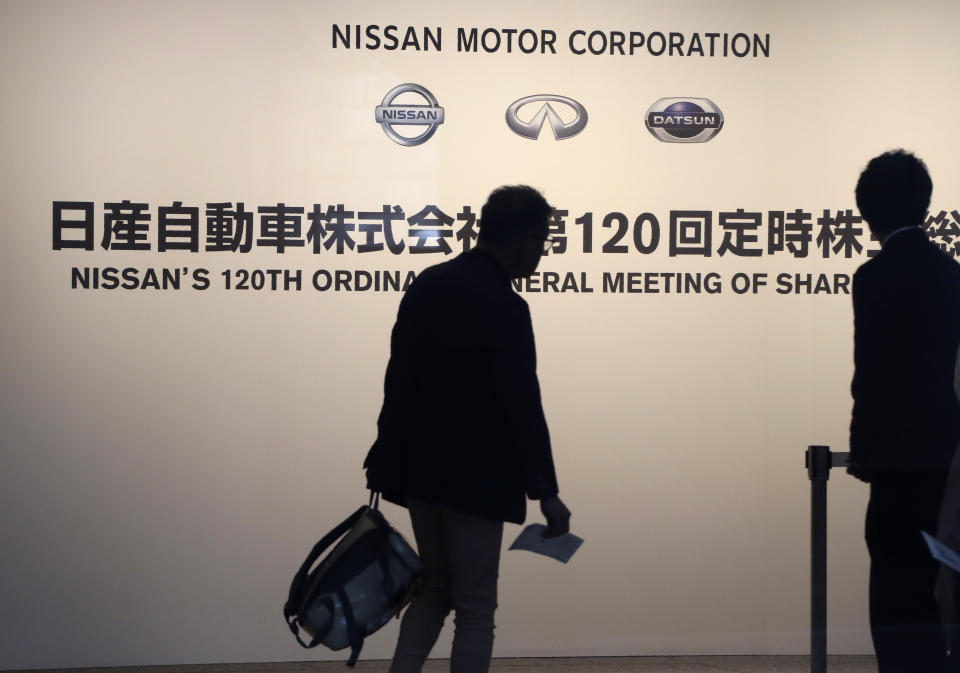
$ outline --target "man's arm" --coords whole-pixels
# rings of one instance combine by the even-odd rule
[[[893,312],[890,305],[892,297],[886,296],[876,274],[869,268],[863,267],[854,275],[852,293],[854,320],[854,374],[851,388],[853,407],[850,431],[850,455],[847,471],[858,479],[869,482],[872,477],[872,463],[881,452],[884,440],[890,441],[888,430],[891,413],[889,395],[890,380],[893,375],[891,358],[896,356],[891,347]]]
[[[503,330],[498,339],[493,376],[498,398],[502,401],[507,429],[518,456],[526,494],[533,499],[542,499],[557,495],[558,490],[548,430],[542,407],[539,385],[536,373],[536,359],[532,325],[526,303],[519,300],[510,310],[503,323]]]
[[[368,489],[389,494],[400,486],[399,480],[406,457],[407,426],[410,422],[406,407],[411,395],[409,316],[416,307],[414,293],[407,292],[401,301],[396,320],[391,332],[390,345],[390,354],[384,378],[384,399],[377,422],[377,437],[362,465],[366,471]]]

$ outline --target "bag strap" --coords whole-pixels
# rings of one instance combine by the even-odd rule
[[[370,509],[379,511],[380,492],[371,490],[369,505]]]
[[[357,661],[363,646],[364,637],[367,635],[365,626],[358,624],[347,596],[344,589],[341,588],[337,591],[346,624],[349,643],[351,649],[351,653],[346,663],[348,667],[353,668]]]
[[[283,609],[285,620],[296,636],[296,629],[294,616],[299,608],[299,599],[304,587],[310,569],[322,553],[331,545],[353,527],[367,509],[367,506],[362,506],[351,515],[317,542],[295,575],[291,583],[287,601]]]
[[[335,609],[335,605],[331,597],[325,597],[321,603],[328,609],[331,618],[330,622],[322,629],[316,633],[309,643],[305,643],[302,639],[299,632],[300,630],[299,617],[294,616],[292,620],[288,621],[288,625],[297,641],[303,648],[312,648],[318,645],[329,633],[332,629],[334,624]]]

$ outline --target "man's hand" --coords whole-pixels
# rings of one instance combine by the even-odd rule
[[[846,470],[848,474],[866,483],[870,483],[871,479],[871,475],[870,471],[859,464],[853,461],[848,458],[846,464]]]
[[[556,496],[551,496],[541,499],[540,505],[541,510],[547,521],[548,530],[544,532],[544,537],[550,538],[559,536],[569,532],[569,524],[571,513],[561,500]]]

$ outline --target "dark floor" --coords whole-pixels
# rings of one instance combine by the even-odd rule
[[[810,673],[810,659],[806,656],[657,656],[653,657],[581,657],[559,658],[501,658],[493,660],[489,673],[770,673]],[[42,673],[62,673],[68,670],[72,673],[189,673],[350,673],[342,661],[306,662],[137,667],[86,669],[47,669]],[[828,673],[877,673],[874,656],[834,655],[828,658]],[[385,660],[361,661],[353,669],[358,673],[388,673],[389,662]],[[449,669],[449,660],[435,659],[427,662],[422,673],[446,673]]]

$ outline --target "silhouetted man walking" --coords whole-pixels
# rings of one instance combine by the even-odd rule
[[[381,492],[387,500],[408,507],[424,570],[423,587],[404,615],[390,673],[419,673],[451,609],[456,613],[450,670],[454,673],[486,673],[491,657],[503,522],[523,523],[527,497],[539,499],[552,535],[568,531],[570,514],[559,498],[549,438],[539,393],[531,319],[526,302],[512,290],[511,280],[532,274],[550,243],[547,230],[551,207],[535,189],[521,186],[496,189],[483,206],[477,248],[423,271],[403,296],[391,338],[391,354],[386,373],[384,402],[378,422],[378,436],[364,463],[370,488]]]
[[[937,673],[946,670],[945,643],[934,593],[938,567],[923,542],[921,530],[934,534],[948,469],[960,436],[960,408],[953,390],[953,369],[960,337],[960,264],[933,245],[920,227],[929,204],[932,184],[923,161],[899,150],[873,158],[860,176],[856,189],[857,207],[882,245],[881,253],[861,266],[854,276],[852,295],[855,321],[853,396],[849,473],[871,484],[866,522],[866,539],[871,559],[870,582],[870,621],[880,673]]]

